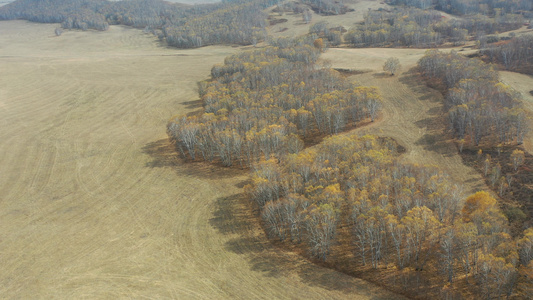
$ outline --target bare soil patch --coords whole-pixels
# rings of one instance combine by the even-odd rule
[[[37,24],[20,21],[0,22],[0,126],[0,164],[2,168],[0,175],[0,293],[3,298],[31,299],[36,298],[118,298],[245,299],[303,298],[308,299],[388,299],[397,297],[367,282],[311,263],[294,254],[279,250],[270,244],[256,223],[250,220],[251,209],[240,193],[249,174],[196,163],[181,163],[166,140],[165,125],[172,114],[192,112],[198,108],[196,82],[207,78],[211,66],[240,49],[228,47],[209,47],[192,50],[168,49],[154,37],[126,27],[112,26],[108,32],[86,32],[68,31],[58,38],[53,34],[56,24]]]

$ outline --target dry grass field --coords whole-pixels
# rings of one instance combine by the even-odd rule
[[[322,21],[328,22],[328,28],[342,26],[346,28],[347,30],[352,27],[357,23],[363,21],[364,13],[370,9],[375,10],[379,8],[387,8],[389,6],[381,1],[373,0],[344,0],[343,3],[348,7],[355,10],[342,15],[328,16],[322,16],[313,12],[311,21],[308,25],[303,22],[301,14],[285,13],[280,16],[276,13],[272,13],[271,15],[276,17],[276,19],[286,19],[286,22],[277,24],[273,26],[269,27],[269,34],[276,36],[281,36],[288,37],[302,35],[308,33],[311,26],[316,23]]]
[[[250,215],[246,200],[240,194],[248,173],[178,161],[166,139],[165,123],[172,114],[194,111],[200,106],[195,83],[208,77],[211,66],[240,49],[229,47],[209,47],[193,50],[179,50],[163,47],[154,37],[126,27],[112,26],[108,32],[86,32],[68,31],[59,37],[53,35],[55,24],[37,24],[20,21],[0,22],[0,264],[0,296],[9,299],[54,299],[140,298],[161,299],[335,299],[381,299],[400,298],[364,281],[316,266],[295,255],[276,248],[269,243]],[[368,80],[373,82],[390,81],[400,87],[406,84],[389,78],[375,78],[368,74]],[[431,107],[435,103],[416,99],[405,100],[423,102]],[[392,120],[379,125],[392,127]]]
[[[402,157],[408,162],[421,164],[436,165],[451,176],[453,181],[464,185],[466,194],[487,188],[477,171],[464,165],[454,142],[448,139],[444,132],[444,109],[442,103],[442,95],[437,91],[429,88],[420,79],[413,70],[417,62],[425,53],[425,49],[399,49],[365,48],[363,49],[330,49],[321,57],[330,61],[333,68],[359,70],[361,74],[350,76],[354,81],[365,86],[375,86],[379,88],[384,100],[381,120],[369,126],[354,130],[359,134],[373,134],[392,137],[408,150]],[[402,66],[401,72],[394,76],[385,73],[381,68],[388,57],[398,57]]]

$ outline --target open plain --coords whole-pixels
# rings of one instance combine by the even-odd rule
[[[401,298],[364,281],[312,264],[294,254],[276,248],[269,243],[250,215],[241,187],[248,176],[245,171],[227,170],[196,163],[184,163],[177,159],[166,138],[165,123],[173,114],[190,112],[200,108],[195,82],[208,78],[210,67],[240,49],[229,47],[209,47],[193,50],[166,49],[155,37],[127,27],[113,26],[106,32],[88,32],[68,31],[58,38],[53,34],[56,24],[38,24],[21,21],[8,21],[0,23],[0,263],[0,296],[12,299],[97,298],[204,299],[332,299],[336,298],[367,299]]]

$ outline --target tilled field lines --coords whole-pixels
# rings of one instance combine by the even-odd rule
[[[0,225],[0,294],[2,298],[21,299],[82,298],[269,299],[329,299],[333,298],[380,299],[398,298],[366,282],[311,264],[295,255],[277,249],[266,242],[262,233],[247,215],[240,192],[247,175],[198,164],[184,164],[176,160],[165,138],[165,123],[172,114],[197,109],[196,82],[207,77],[211,66],[239,50],[231,47],[210,47],[188,51],[169,49],[159,45],[156,39],[137,30],[114,26],[107,32],[66,32],[60,37],[53,36],[55,25],[34,24],[21,21],[0,22]]]

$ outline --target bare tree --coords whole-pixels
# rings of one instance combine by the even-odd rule
[[[394,57],[391,57],[387,59],[383,66],[383,70],[391,73],[391,76],[393,76],[401,67],[400,63],[398,58]]]

